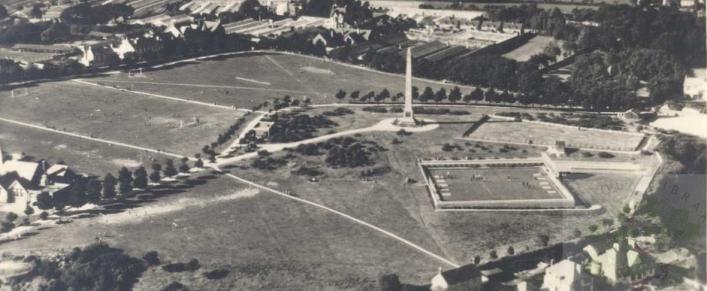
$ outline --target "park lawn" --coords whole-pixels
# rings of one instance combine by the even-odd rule
[[[5,250],[42,248],[56,249],[91,243],[98,236],[112,246],[125,249],[129,254],[140,257],[148,250],[157,250],[163,263],[185,262],[193,258],[198,259],[202,266],[197,272],[168,273],[160,269],[149,269],[134,287],[139,290],[158,290],[176,280],[194,290],[237,290],[249,289],[272,290],[357,290],[373,288],[377,277],[382,273],[397,272],[404,281],[422,283],[428,281],[441,263],[397,241],[323,210],[263,191],[248,190],[246,186],[221,176],[181,194],[163,197],[158,202],[128,211],[145,219],[129,219],[131,214],[120,213],[94,218],[77,220],[70,224],[44,230],[34,236],[2,245]],[[231,273],[222,280],[210,280],[203,278],[202,273],[217,269],[226,269]],[[251,193],[237,198],[224,199],[243,192]],[[101,221],[114,221],[107,224]]]
[[[317,58],[306,56],[281,54],[270,57],[285,67],[296,72],[297,77],[316,91],[330,94],[333,96],[340,88],[348,93],[355,90],[359,90],[362,95],[370,91],[380,92],[383,89],[388,89],[393,95],[399,92],[404,92],[404,75],[400,74],[393,74],[385,73],[351,65],[346,65]],[[436,91],[440,88],[445,88],[448,92],[456,85],[448,84],[443,84],[415,78],[412,85],[420,88],[420,93],[427,85]],[[465,94],[469,92],[475,87],[467,86],[459,86]]]
[[[20,97],[9,97],[5,91],[1,98],[0,115],[6,118],[53,128],[59,130],[166,151],[188,156],[198,153],[203,146],[212,142],[239,118],[243,113],[229,109],[216,108],[167,100],[67,81],[45,83],[29,88],[29,95]],[[193,124],[193,118],[199,118],[199,124]],[[184,127],[180,129],[180,121],[184,122]]]
[[[271,53],[248,53],[240,55],[219,57],[168,66],[157,69],[144,71],[144,77],[130,78],[127,73],[97,76],[89,81],[119,86],[129,89],[182,98],[192,99],[224,105],[249,108],[267,101],[287,95],[300,99],[307,97],[315,104],[349,102],[348,93],[357,90],[363,95],[370,91],[378,92],[387,88],[393,95],[404,90],[404,79],[402,75],[384,73],[322,60],[308,56]],[[448,91],[455,86],[415,79],[413,85],[422,89],[428,85],[436,90],[443,86]],[[340,88],[347,92],[347,98],[342,101],[333,97]],[[464,94],[470,92],[473,88],[466,86],[460,86]]]
[[[545,36],[535,36],[523,45],[503,55],[503,57],[514,60],[520,62],[524,62],[529,60],[531,56],[542,53],[543,51],[554,39],[553,37]]]
[[[628,204],[628,199],[632,196],[635,188],[641,176],[636,174],[587,174],[576,173],[569,174],[562,179],[563,183],[574,193],[578,193],[579,198],[591,204],[598,204],[603,206],[610,213],[615,216],[622,212],[623,207]]]
[[[582,129],[571,127],[549,125],[526,122],[515,122],[496,119],[492,119],[479,127],[468,135],[469,139],[497,142],[524,143],[531,143],[535,145],[554,145],[556,141],[565,141],[568,147],[575,147],[599,149],[633,151],[640,143],[644,136],[618,132],[610,132],[587,129]]]
[[[433,167],[429,169],[432,179],[438,187],[448,188],[451,195],[443,200],[452,201],[502,200],[541,199],[563,199],[556,187],[549,179],[545,179],[547,175],[540,166],[520,166],[515,167],[462,168],[458,167]],[[542,181],[535,178],[534,174],[543,177]],[[524,182],[530,183],[530,187],[525,187]],[[479,175],[481,179],[472,178]],[[545,184],[546,190],[541,182]]]
[[[0,122],[0,144],[4,153],[22,152],[36,160],[45,159],[51,164],[62,161],[76,171],[90,175],[102,176],[108,173],[115,175],[122,166],[133,168],[140,165],[141,161],[148,167],[154,159],[159,162],[171,157],[158,154],[82,139],[61,134],[17,125],[4,122]]]

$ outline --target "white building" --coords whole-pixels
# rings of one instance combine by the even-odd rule
[[[688,96],[697,100],[707,101],[707,82],[706,69],[701,68],[699,69],[695,69],[692,71],[692,75],[685,76],[683,86],[683,90],[684,94]]]
[[[551,265],[545,269],[545,273],[541,290],[556,291],[569,291],[576,290],[576,286],[580,280],[582,272],[581,269],[581,265],[569,260],[563,260],[556,264]]]

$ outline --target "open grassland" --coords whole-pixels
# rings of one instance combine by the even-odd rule
[[[516,122],[493,119],[485,123],[471,133],[468,138],[476,140],[480,140],[494,142],[503,142],[542,145],[554,145],[556,141],[565,141],[568,147],[573,147],[599,149],[631,151],[635,150],[643,138],[643,136],[632,134],[626,134],[618,132],[610,132],[571,127],[549,125],[526,122]]]
[[[50,82],[29,88],[29,95],[10,97],[8,91],[0,92],[0,117],[74,133],[191,156],[199,151],[205,145],[215,140],[217,135],[223,132],[243,114],[230,109],[224,109],[178,102],[72,82]],[[198,123],[194,123],[194,118],[199,119]]]
[[[146,250],[157,250],[163,262],[185,262],[195,257],[202,264],[201,269],[195,272],[169,273],[161,269],[149,269],[136,285],[136,290],[159,290],[173,281],[178,281],[194,290],[243,290],[248,289],[271,290],[359,290],[373,288],[379,274],[392,271],[398,272],[402,280],[423,283],[433,275],[439,263],[400,243],[328,212],[265,192],[249,189],[225,177],[213,179],[182,194],[164,197],[158,202],[122,213],[76,221],[58,228],[48,229],[24,240],[3,244],[2,249],[11,250],[66,248],[91,243],[98,237],[112,245],[124,249],[133,256],[142,256]],[[229,270],[228,276],[219,280],[210,280],[203,277],[202,273],[217,269]]]
[[[525,44],[503,55],[503,57],[517,61],[522,62],[529,60],[531,56],[542,53],[545,48],[555,39],[548,36],[536,36],[531,39]]]
[[[387,88],[393,95],[404,90],[404,79],[402,75],[388,74],[326,61],[306,56],[271,53],[254,53],[224,57],[217,57],[162,67],[158,69],[144,71],[144,77],[131,77],[126,73],[100,76],[89,80],[125,88],[176,97],[192,99],[224,105],[242,107],[251,107],[276,98],[281,98],[286,95],[299,99],[306,97],[311,99],[312,103],[334,103],[342,101],[333,97],[340,88],[348,93],[359,89],[363,95],[370,91],[378,92]],[[425,81],[416,80],[414,85],[422,89],[428,85],[436,90],[441,87],[450,89],[454,86]],[[464,94],[472,89],[463,88]],[[349,102],[347,97],[343,102]]]
[[[101,176],[109,172],[114,174],[123,166],[130,168],[137,167],[143,163],[148,166],[155,160],[160,162],[169,157],[161,155],[123,147],[113,146],[103,143],[95,142],[41,130],[0,122],[0,144],[4,153],[23,152],[28,156],[37,159],[46,159],[52,164],[63,161],[77,171],[88,174]]]
[[[544,199],[563,198],[550,180],[545,178],[546,174],[539,166],[521,166],[517,167],[464,168],[431,168],[430,172],[437,187],[443,187],[448,188],[451,195],[442,199],[449,201],[503,200],[536,199]]]
[[[627,204],[632,195],[635,195],[634,189],[641,176],[634,174],[586,174],[574,173],[565,176],[562,180],[565,185],[582,200],[601,205],[610,213],[617,216]]]

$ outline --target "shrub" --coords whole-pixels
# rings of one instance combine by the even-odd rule
[[[178,282],[173,282],[161,289],[161,291],[188,291],[189,289],[184,285]]]
[[[230,272],[230,271],[223,269],[217,269],[219,270],[215,270],[208,272],[204,273],[204,276],[209,279],[215,280],[225,278]]]
[[[605,152],[601,151],[603,152],[599,152],[598,155],[601,158],[613,158],[614,156],[615,155]]]
[[[0,233],[5,233],[10,231],[15,227],[14,223],[6,221],[1,223],[0,224]]]
[[[147,261],[148,266],[155,266],[160,264],[160,260],[157,251],[148,251],[143,257],[143,259],[146,263]]]
[[[48,213],[45,211],[44,211],[39,214],[39,218],[42,220],[46,220],[48,217]]]
[[[15,221],[18,217],[18,215],[13,212],[10,212],[6,214],[5,220],[9,222],[11,222]]]
[[[55,281],[55,286],[62,286],[52,290],[130,290],[145,270],[142,260],[128,256],[121,249],[112,248],[105,244],[93,244],[82,249],[76,248],[59,261],[46,261],[39,258],[33,265],[33,269],[29,272],[35,276],[27,276],[19,280],[33,281],[37,277],[42,277],[47,280]]]

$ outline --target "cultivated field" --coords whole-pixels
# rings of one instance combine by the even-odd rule
[[[158,69],[144,71],[144,77],[129,77],[127,73],[103,76],[88,79],[93,82],[120,86],[124,88],[224,105],[250,108],[255,105],[288,95],[296,99],[310,98],[313,104],[326,103],[348,102],[348,98],[343,100],[336,99],[334,95],[341,88],[348,93],[359,89],[363,95],[370,91],[378,92],[386,87],[393,94],[403,91],[404,79],[402,75],[392,75],[339,64],[305,56],[270,53],[251,53],[235,56],[219,57],[162,67]],[[435,89],[442,87],[449,89],[454,86],[416,80],[414,85],[422,88],[429,86]],[[466,88],[463,93],[472,89]]]
[[[491,121],[485,123],[468,135],[469,139],[493,142],[503,142],[542,145],[554,145],[556,141],[565,141],[568,147],[573,147],[599,149],[631,151],[636,150],[644,136],[633,134],[626,134],[618,132],[611,132],[591,130],[582,128],[549,125],[524,122],[517,122],[497,120],[492,119]]]
[[[545,36],[536,36],[531,39],[525,44],[503,55],[503,57],[517,61],[521,62],[525,62],[532,56],[543,52],[543,51],[554,39],[553,37]]]
[[[8,91],[0,92],[0,117],[74,133],[190,156],[199,152],[203,146],[215,140],[217,135],[223,132],[239,118],[243,113],[230,109],[217,108],[162,99],[68,81],[62,82],[43,83],[35,87],[29,88],[29,95],[10,97]]]
[[[536,199],[544,199],[563,198],[552,182],[546,179],[546,174],[540,166],[525,166],[521,167],[500,167],[478,168],[445,168],[433,167],[428,170],[438,188],[447,188],[450,195],[441,198],[446,201],[505,200]]]

